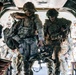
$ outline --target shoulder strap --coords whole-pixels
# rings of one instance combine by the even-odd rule
[[[36,15],[34,15],[33,21],[34,29],[37,30],[36,24],[35,21]]]

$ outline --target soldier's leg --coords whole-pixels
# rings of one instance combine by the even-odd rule
[[[43,57],[46,58],[45,62],[47,62],[48,71],[48,75],[53,75],[54,73],[54,66],[55,68],[54,63],[52,59],[53,49],[52,47],[49,43],[45,45],[44,48],[47,53],[48,53],[48,57]]]
[[[30,75],[33,75],[33,73],[32,69],[31,69],[34,62],[35,61],[31,61],[30,64]]]
[[[24,75],[29,75],[29,65],[28,61],[24,61]]]
[[[21,75],[20,74],[22,70],[22,55],[20,54],[18,54],[17,58],[16,62],[17,60],[17,71],[18,71],[17,75]]]
[[[54,67],[54,63],[50,58],[47,63],[48,69],[48,75],[54,75],[54,71],[55,73],[54,69],[55,65]]]
[[[32,55],[34,54],[37,53],[37,44],[36,44],[36,41],[35,42],[33,38],[28,39],[28,41],[25,41],[25,45],[24,46],[26,47],[24,49],[25,49],[24,58],[23,58],[23,61],[24,61],[24,72],[25,72],[25,75],[33,75],[33,72],[32,72],[31,68],[33,64],[33,61],[32,60],[29,61],[29,59],[30,58],[29,55]],[[29,42],[27,43],[27,42]],[[28,44],[28,43],[30,43]]]
[[[24,70],[24,75],[29,75],[29,46],[26,40],[22,40],[20,45],[19,46],[19,50],[22,55],[23,66]]]
[[[24,75],[33,75],[33,70],[32,72],[31,68],[33,64],[33,62],[24,61]]]
[[[60,46],[56,46],[55,49],[55,66],[56,64],[55,71],[55,75],[60,75],[60,64],[59,57],[59,53],[61,49],[61,47]]]

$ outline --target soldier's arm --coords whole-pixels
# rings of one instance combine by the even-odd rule
[[[37,29],[38,34],[38,38],[40,42],[41,44],[44,39],[44,36],[42,23],[41,20],[40,20],[38,15],[36,15],[35,22]]]
[[[48,25],[47,20],[45,20],[44,27],[44,35],[47,36],[48,30]]]
[[[70,29],[71,23],[71,21],[63,18],[62,20],[62,24],[63,30],[68,29]]]
[[[45,20],[44,27],[44,36],[45,40],[48,40],[49,39],[48,28],[48,24],[47,20]]]
[[[10,14],[13,18],[20,19],[25,18],[25,14],[23,13],[16,12],[11,14]]]

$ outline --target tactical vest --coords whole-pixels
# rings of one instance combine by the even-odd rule
[[[50,36],[55,35],[58,33],[59,33],[61,28],[60,23],[57,22],[53,23],[51,23],[48,19],[47,22],[48,27],[46,28],[48,28],[47,31]]]
[[[25,38],[34,37],[35,35],[36,26],[34,20],[34,18],[30,19],[26,18],[22,20],[22,24],[18,29],[18,34],[20,38]]]
[[[69,29],[70,31],[70,27],[71,21],[67,20],[63,18],[61,18],[57,19],[54,23],[50,22],[47,18],[45,25],[47,26],[45,30],[47,30],[45,32],[47,35],[48,33],[50,37],[54,39],[55,38],[56,39],[60,38],[59,39],[63,37],[64,38],[66,38],[67,37],[69,32],[70,32]],[[66,31],[64,32],[63,30],[62,32],[62,28]]]

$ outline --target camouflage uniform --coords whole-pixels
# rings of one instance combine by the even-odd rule
[[[20,28],[18,32],[18,35],[20,37],[21,40],[20,40],[19,50],[23,56],[23,62],[24,62],[24,69],[26,73],[25,74],[30,75],[30,74],[28,74],[29,67],[31,68],[31,67],[34,61],[31,61],[29,62],[29,59],[31,55],[34,55],[35,53],[37,53],[38,50],[37,50],[37,39],[36,38],[35,32],[37,30],[38,31],[38,37],[39,37],[39,40],[43,40],[43,37],[42,36],[43,36],[43,33],[42,33],[42,24],[41,22],[37,15],[32,16],[31,19],[29,21],[26,20],[26,18],[24,19],[24,26]],[[34,28],[34,25],[36,25],[36,28]],[[28,65],[31,65],[28,67]],[[35,30],[35,29],[37,29]]]
[[[17,60],[19,61],[20,60],[19,64],[17,61],[18,65],[17,68],[19,72],[17,73],[20,73],[21,69],[19,66],[19,65],[21,61],[22,60],[24,64],[24,74],[27,75],[33,75],[33,73],[31,69],[32,66],[34,62],[34,60],[30,60],[29,62],[30,56],[32,56],[38,52],[37,46],[42,44],[42,42],[44,39],[43,29],[41,20],[40,20],[38,15],[36,14],[34,14],[36,10],[34,6],[31,2],[28,2],[24,4],[23,9],[25,13],[18,13],[20,12],[12,13],[11,15],[12,17],[18,19],[18,21],[15,21],[10,30],[8,34],[7,33],[6,31],[7,37],[7,38],[4,39],[4,40],[8,47],[12,49],[16,49],[17,47],[18,51],[19,49],[20,55]],[[8,29],[5,30],[7,31]]]
[[[63,18],[55,18],[55,22],[51,22],[51,20],[50,19],[46,19],[45,23],[44,23],[44,36],[45,36],[46,44],[50,44],[50,46],[52,46],[53,49],[53,52],[55,52],[55,59],[54,62],[56,67],[55,67],[55,75],[60,75],[60,61],[59,61],[59,57],[58,57],[59,55],[58,55],[61,49],[61,46],[60,46],[62,41],[62,37],[64,41],[67,38],[67,34],[68,34],[67,30],[69,30],[70,24],[71,24],[71,21],[67,20]],[[52,69],[52,64],[50,62],[48,62],[48,68],[49,68],[49,75],[51,75],[52,74],[52,70],[51,70]],[[62,31],[62,28],[67,31],[65,32]],[[68,29],[66,30],[66,29]],[[57,16],[57,15],[56,15]],[[48,37],[47,37],[48,36]],[[50,65],[50,66],[49,66]]]
[[[10,30],[12,31],[10,31],[11,35],[13,33],[17,36],[16,38],[12,37],[14,38],[13,39],[17,41],[19,43],[19,47],[17,46],[23,58],[22,58],[24,65],[24,69],[25,75],[33,75],[33,73],[31,69],[32,66],[34,62],[35,61],[31,60],[29,62],[30,56],[31,56],[38,52],[37,45],[38,45],[38,41],[43,41],[44,39],[43,31],[42,24],[41,20],[40,20],[38,15],[33,13],[36,11],[34,7],[33,8],[33,4],[30,3],[32,2],[28,2],[24,4],[23,9],[25,13],[13,13],[13,15],[11,14],[13,17],[17,14],[20,18],[16,18],[19,20],[17,25],[15,26],[14,24]],[[29,11],[29,15],[30,15],[31,12],[33,14],[30,16],[27,16],[26,13],[27,12]],[[21,39],[17,40],[19,39],[15,39],[18,37],[19,38]],[[20,69],[19,70],[20,72]]]

